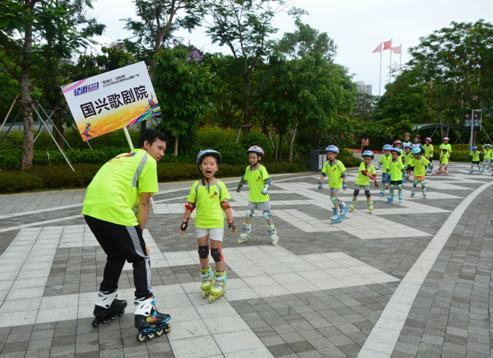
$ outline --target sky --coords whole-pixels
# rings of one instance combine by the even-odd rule
[[[392,46],[402,45],[402,65],[410,59],[408,51],[410,47],[418,45],[420,37],[424,37],[439,29],[449,26],[451,22],[474,22],[480,19],[493,23],[493,0],[332,0],[289,0],[285,11],[278,13],[272,22],[279,32],[273,37],[280,38],[284,32],[294,31],[293,19],[287,15],[287,10],[293,6],[305,9],[309,13],[303,17],[303,21],[321,32],[325,32],[334,40],[337,47],[335,62],[346,67],[354,80],[370,84],[374,95],[379,95],[380,69],[380,55],[372,51],[383,41],[392,40]],[[96,0],[89,14],[106,26],[105,34],[95,39],[102,45],[132,36],[124,27],[124,22],[119,20],[131,17],[136,19],[133,0]],[[213,45],[202,27],[190,33],[183,31],[178,34],[185,43],[189,43],[204,51],[229,53],[227,48]],[[389,80],[390,51],[383,51],[382,58],[381,93]],[[393,53],[392,61],[396,66],[399,62],[399,55]]]

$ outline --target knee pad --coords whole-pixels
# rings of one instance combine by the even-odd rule
[[[269,221],[272,217],[271,211],[269,210],[264,210],[263,212],[263,216],[266,221]]]
[[[201,259],[205,259],[208,258],[209,252],[209,246],[199,246],[198,251],[199,256]]]
[[[398,184],[397,187],[399,190],[402,190],[402,184]]]
[[[368,199],[369,198],[371,197],[371,193],[370,190],[365,190],[365,195]]]
[[[354,189],[354,191],[353,196],[356,197],[359,195],[359,189]]]
[[[220,248],[212,248],[211,251],[211,255],[214,260],[216,263],[222,261],[223,259],[222,249]]]
[[[248,208],[245,212],[245,218],[250,219],[253,217],[253,212],[254,214],[253,210],[249,209]]]
[[[338,202],[338,201],[337,197],[333,196],[334,197],[330,197],[332,198],[330,199],[333,205],[336,206]]]

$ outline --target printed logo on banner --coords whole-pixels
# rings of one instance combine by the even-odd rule
[[[127,66],[63,86],[62,90],[81,134],[82,139],[86,141],[96,137],[122,128],[126,126],[130,126],[160,115],[160,108],[144,61]]]

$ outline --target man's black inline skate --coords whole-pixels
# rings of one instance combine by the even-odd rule
[[[104,323],[109,320],[113,320],[116,316],[120,317],[124,315],[125,311],[125,307],[127,306],[127,301],[123,300],[116,299],[117,295],[117,291],[110,293],[98,292],[98,295],[93,313],[95,318],[92,322],[92,326],[96,328],[100,323]]]
[[[168,323],[172,317],[168,314],[157,312],[155,301],[153,297],[143,299],[137,299],[134,301],[135,305],[135,326],[138,330],[137,339],[140,343],[160,336],[164,333],[170,333],[171,327]]]

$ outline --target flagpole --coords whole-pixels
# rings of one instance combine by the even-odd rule
[[[391,46],[389,53],[390,51],[390,57],[389,72],[389,83],[391,82],[391,78],[392,64],[392,53],[393,51]]]
[[[400,48],[399,55],[400,55],[399,58],[399,68],[401,71],[402,67],[402,45],[400,45],[399,48]]]
[[[380,61],[379,78],[379,96],[381,96],[381,87],[382,71],[382,52],[383,54],[382,44],[380,44]]]

